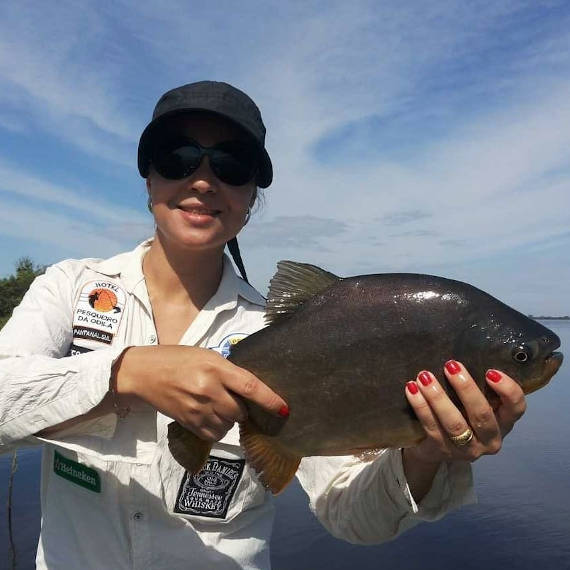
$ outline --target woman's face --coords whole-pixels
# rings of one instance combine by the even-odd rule
[[[152,204],[152,210],[155,220],[157,231],[163,239],[175,246],[196,250],[219,249],[239,232],[245,223],[247,212],[254,198],[255,184],[254,179],[242,186],[233,186],[219,180],[211,170],[209,164],[209,157],[205,156],[199,167],[191,176],[178,180],[165,179],[151,167],[147,182],[147,187]],[[173,119],[172,136],[181,135],[194,139],[203,146],[209,147],[221,142],[240,139],[240,130],[226,120],[210,115],[193,114]]]

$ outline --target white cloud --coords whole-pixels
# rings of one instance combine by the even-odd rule
[[[40,211],[35,206],[12,206],[0,210],[0,234],[45,244],[48,251],[51,246],[56,246],[61,250],[67,251],[67,255],[75,257],[107,257],[122,250],[126,247],[130,248],[139,240],[135,236],[130,240],[121,240],[109,237],[107,231],[108,227],[102,224],[77,221],[68,216]],[[142,239],[147,236],[137,236]]]
[[[85,3],[76,11],[71,3],[65,2],[49,5],[23,2],[5,6],[0,44],[0,72],[4,81],[8,81],[19,88],[44,110],[59,118],[65,116],[85,118],[97,128],[124,137],[132,137],[133,133],[116,107],[113,89],[116,85],[116,66],[121,63],[110,58],[114,53],[120,56],[117,42],[106,44],[109,38],[102,15]],[[96,65],[97,55],[106,57],[105,66]],[[99,46],[95,51],[91,51],[94,46]]]
[[[127,147],[137,140],[136,123],[127,112],[120,77],[128,67],[129,56],[120,37],[112,34],[104,14],[87,3],[80,6],[67,2],[45,4],[40,2],[19,2],[3,5],[0,41],[0,104],[10,107],[11,114],[33,131],[36,136],[43,131],[66,141],[84,152],[124,166],[135,167]]]
[[[205,78],[227,80],[245,89],[259,103],[268,127],[268,146],[275,164],[275,183],[267,192],[267,205],[243,232],[244,257],[263,286],[277,259],[285,257],[318,263],[340,273],[453,266],[509,254],[517,248],[534,252],[562,240],[569,225],[569,175],[570,55],[565,33],[570,16],[559,2],[535,6],[527,2],[436,2],[419,4],[367,1],[241,3],[239,11],[228,0],[212,4],[125,0],[109,6],[63,2],[48,6],[37,1],[3,6],[0,39],[0,128],[23,135],[51,134],[84,153],[130,169],[135,177],[134,150],[137,138],[159,93],[180,83]],[[130,220],[125,235],[146,223],[134,210],[107,208],[112,201],[95,181],[86,179],[85,188],[99,187],[103,201],[86,208],[79,191],[53,183],[48,174],[27,173],[0,161],[0,188],[23,201],[44,199],[65,209],[102,222],[107,211],[114,221]],[[314,159],[314,144],[361,121],[411,118],[421,140],[403,159],[378,151],[376,158],[356,164],[341,153],[343,143],[365,151],[369,141],[357,137],[338,142],[337,162]],[[430,121],[440,125],[437,138],[429,135]],[[111,243],[123,244],[121,230]]]
[[[567,164],[570,132],[560,126],[570,123],[570,89],[563,83],[553,95],[535,103],[480,117],[479,125],[455,133],[443,142],[427,149],[424,160],[407,166],[391,163],[385,163],[334,168],[292,164],[285,169],[275,188],[270,189],[271,197],[263,218],[270,218],[273,211],[285,212],[289,215],[333,217],[376,236],[378,232],[395,234],[393,225],[382,221],[384,217],[405,209],[422,211],[427,217],[418,221],[413,228],[405,227],[405,231],[437,231],[445,239],[467,239],[474,245],[469,252],[474,255],[493,252],[544,237],[554,237],[569,226],[570,177],[563,178],[554,185],[541,179],[555,169]],[[418,248],[417,257],[424,259],[426,255],[435,260],[450,253],[432,244],[428,252]],[[395,241],[392,258],[402,258]]]
[[[109,224],[121,223],[127,220],[132,223],[144,223],[148,217],[133,209],[118,206],[87,187],[83,188],[65,188],[9,166],[0,160],[0,191],[12,194],[22,198],[22,202],[26,204],[34,204],[41,209],[41,202],[82,213],[91,218],[102,220]]]

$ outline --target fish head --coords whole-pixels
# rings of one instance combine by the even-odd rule
[[[510,375],[519,382],[525,394],[529,394],[545,386],[558,371],[563,361],[563,353],[556,350],[560,347],[560,339],[556,334],[547,328],[540,325],[543,330],[539,335],[529,336],[524,341],[509,347],[511,360],[514,364]]]
[[[538,322],[508,307],[504,306],[490,313],[484,321],[479,320],[473,324],[462,338],[462,354],[476,354],[475,362],[466,358],[467,368],[472,367],[482,378],[488,368],[497,369],[507,374],[520,384],[525,394],[531,393],[545,386],[560,368],[563,360],[563,353],[556,351],[560,346],[560,339],[555,333]]]

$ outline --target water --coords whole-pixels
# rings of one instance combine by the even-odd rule
[[[350,568],[369,569],[429,570],[498,568],[507,567],[519,570],[570,570],[570,423],[567,419],[570,390],[570,321],[547,321],[546,325],[560,336],[567,359],[549,386],[529,396],[527,413],[504,442],[503,450],[497,456],[480,458],[474,465],[476,489],[479,497],[478,504],[466,507],[435,523],[424,523],[392,542],[374,546],[354,546],[331,537],[309,512],[305,495],[298,485],[292,483],[277,500],[277,514],[272,543],[273,570],[313,570],[320,567],[335,570]],[[37,450],[23,450],[18,453],[19,465],[14,484],[14,531],[20,569],[33,568],[39,525],[39,454]],[[5,509],[10,458],[2,455],[0,462],[0,568],[8,568],[8,541]]]

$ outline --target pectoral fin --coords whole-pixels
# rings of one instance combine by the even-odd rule
[[[168,425],[168,443],[170,451],[175,460],[190,473],[195,474],[200,471],[208,459],[212,446],[211,442],[206,441],[199,438],[176,422],[173,422]]]
[[[262,484],[276,494],[280,493],[288,484],[294,476],[300,463],[301,457],[288,450],[273,437],[261,433],[252,421],[248,420],[240,425],[240,442],[243,448],[247,462],[255,469]]]

